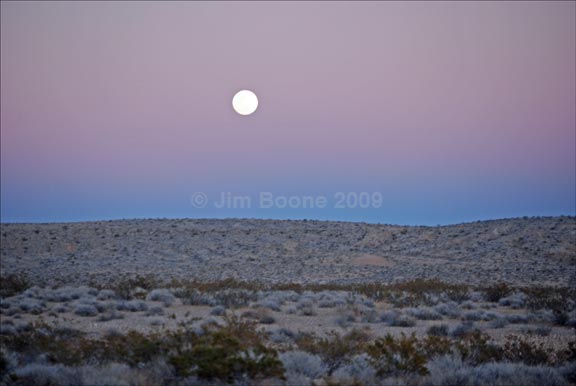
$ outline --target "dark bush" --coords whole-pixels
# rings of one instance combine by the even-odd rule
[[[449,335],[449,329],[448,325],[444,324],[440,324],[442,325],[434,325],[428,328],[427,333],[428,335],[435,336],[441,336],[445,337]]]
[[[0,277],[0,297],[10,297],[20,293],[31,287],[31,285],[28,279],[25,274],[19,273],[21,274],[11,274],[4,276]]]
[[[427,375],[428,371],[426,367],[427,359],[423,352],[419,350],[417,338],[413,335],[407,338],[403,333],[400,338],[396,339],[389,334],[382,338],[378,338],[374,343],[367,347],[367,352],[371,358],[371,362],[379,376],[390,376],[412,374]]]
[[[486,300],[490,302],[498,302],[502,298],[506,297],[511,291],[507,284],[503,283],[498,284],[494,285],[484,288],[483,292]]]

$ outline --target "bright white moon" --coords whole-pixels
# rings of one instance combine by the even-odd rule
[[[258,105],[258,99],[256,95],[252,91],[248,90],[241,90],[234,95],[232,102],[233,107],[236,112],[241,115],[249,115],[253,113],[257,109]]]

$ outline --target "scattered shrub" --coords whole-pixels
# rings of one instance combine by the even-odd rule
[[[380,315],[380,319],[384,322],[393,327],[412,327],[416,325],[416,321],[412,318],[406,316],[395,310],[390,311],[386,311]]]
[[[466,301],[461,304],[460,307],[464,309],[472,310],[477,308],[477,304],[471,301]]]
[[[18,273],[16,274],[11,274],[4,276],[0,277],[0,297],[11,297],[23,292],[30,287],[30,283],[26,275],[22,273]]]
[[[439,324],[441,325],[434,325],[429,327],[427,331],[427,334],[433,336],[441,336],[445,337],[449,335],[449,329],[448,325],[444,324]]]
[[[158,287],[158,281],[151,275],[144,276],[138,275],[134,277],[124,277],[113,283],[107,286],[115,291],[118,297],[125,300],[129,300],[133,298],[137,289],[151,290]]]
[[[440,314],[446,316],[450,318],[455,318],[459,317],[461,312],[458,306],[455,302],[449,302],[447,303],[443,303],[439,304],[434,307],[434,310]]]
[[[371,385],[375,384],[376,370],[372,365],[370,361],[370,357],[366,354],[360,354],[351,358],[349,362],[336,369],[332,374],[331,380],[330,384],[334,383],[339,384],[350,384]]]
[[[296,336],[296,334],[290,330],[286,328],[280,328],[269,332],[269,338],[272,342],[277,343],[286,343],[293,342]]]
[[[312,302],[308,300],[298,302],[297,309],[299,311],[300,315],[308,316],[312,316],[316,315],[316,310],[315,312],[314,306]]]
[[[119,301],[116,306],[117,310],[122,311],[136,312],[149,310],[148,309],[148,305],[144,301],[138,300],[133,300],[129,301],[123,300],[124,301]]]
[[[281,307],[279,303],[277,301],[269,299],[268,299],[256,304],[260,307],[268,308],[268,309],[279,312],[281,311]]]
[[[297,374],[302,375],[310,379],[315,379],[320,378],[326,375],[328,370],[326,366],[323,364],[322,360],[319,356],[302,351],[290,351],[279,354],[279,358],[283,365],[289,377],[292,374]]]
[[[175,299],[175,297],[170,290],[166,289],[157,289],[153,290],[147,295],[146,300],[149,301],[158,301],[163,303],[165,307],[170,307],[173,303]]]
[[[467,321],[480,321],[484,319],[484,311],[482,310],[478,311],[467,312],[462,316],[462,320]]]
[[[442,367],[440,369],[432,368],[431,372],[431,376],[427,378],[426,384],[433,386],[455,385],[464,386],[508,386],[512,385],[535,386],[567,386],[567,383],[555,368],[541,366],[533,367],[522,364],[502,363],[488,363],[475,367],[462,366],[448,370]]]
[[[348,311],[343,310],[342,309],[336,317],[335,320],[336,325],[342,328],[346,328],[350,327],[352,323],[356,321],[356,319],[353,313]]]
[[[97,296],[97,299],[100,300],[108,300],[115,299],[116,297],[116,295],[114,291],[112,290],[102,289],[104,290],[100,290]]]
[[[498,329],[506,327],[509,323],[508,319],[505,317],[498,317],[490,322],[489,327],[491,328]]]
[[[438,312],[433,309],[427,307],[425,308],[409,308],[405,310],[406,313],[411,316],[417,319],[422,320],[440,320],[442,319],[442,315]]]
[[[326,337],[321,338],[309,333],[300,333],[296,338],[297,345],[300,349],[320,356],[328,367],[329,374],[348,361],[353,356],[365,352],[368,343],[370,339],[369,335],[364,331],[356,329],[352,329],[348,334],[341,335],[333,331],[329,332]]]
[[[374,343],[367,347],[367,352],[370,357],[370,361],[376,370],[377,376],[385,376],[404,375],[413,373],[421,375],[426,375],[428,371],[425,365],[427,361],[423,353],[418,349],[415,335],[408,337],[402,334],[400,338],[396,339],[389,334],[382,338],[378,338]]]
[[[97,308],[91,305],[87,304],[80,304],[78,305],[77,305],[74,311],[74,314],[85,317],[95,316],[99,314]]]
[[[461,338],[466,336],[477,330],[474,325],[474,321],[464,321],[459,325],[454,328],[450,333],[451,337]]]
[[[146,316],[161,316],[165,314],[164,310],[162,307],[158,306],[155,306],[150,308],[145,312]]]
[[[486,300],[490,302],[499,302],[503,298],[507,296],[512,290],[504,283],[500,283],[487,287],[483,290],[484,294]]]
[[[216,306],[211,310],[210,314],[214,316],[220,316],[225,315],[226,311],[226,310],[224,307],[220,306]]]
[[[510,362],[521,362],[528,365],[538,365],[547,364],[549,361],[549,355],[552,351],[544,348],[543,343],[537,344],[521,338],[517,336],[509,336],[504,346],[503,357]]]
[[[111,310],[99,315],[98,320],[99,321],[104,322],[112,320],[120,319],[124,319],[124,314],[121,313],[114,310]]]
[[[19,305],[20,308],[23,312],[37,315],[43,313],[45,309],[45,304],[41,301],[36,299],[30,298],[24,298],[20,300]]]
[[[528,296],[522,292],[517,291],[507,296],[502,298],[498,301],[499,305],[503,306],[507,306],[512,308],[515,309],[519,309],[524,307],[528,298]]]
[[[524,315],[520,315],[515,314],[511,315],[507,315],[506,318],[509,323],[516,324],[521,324],[528,323],[528,317]]]

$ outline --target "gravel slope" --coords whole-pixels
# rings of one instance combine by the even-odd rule
[[[166,281],[173,278],[186,279],[214,280],[232,277],[242,280],[312,283],[338,282],[342,283],[371,281],[390,282],[415,278],[436,278],[446,281],[473,284],[484,284],[504,281],[518,285],[544,284],[549,285],[576,286],[576,217],[558,217],[505,219],[436,227],[415,227],[343,222],[237,219],[213,220],[134,220],[38,224],[1,224],[1,250],[0,259],[3,275],[24,271],[35,283],[47,285],[62,284],[80,285],[95,282],[105,282],[125,274],[153,274]]]

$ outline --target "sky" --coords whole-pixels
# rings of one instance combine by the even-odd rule
[[[137,218],[258,218],[343,220],[395,224],[433,225],[522,216],[576,215],[576,3],[571,1],[491,2],[136,2],[101,2],[1,1],[1,222],[45,222]],[[242,88],[256,92],[260,106],[253,115],[241,116],[232,110],[232,96]],[[219,204],[221,194],[240,198],[231,203]]]

